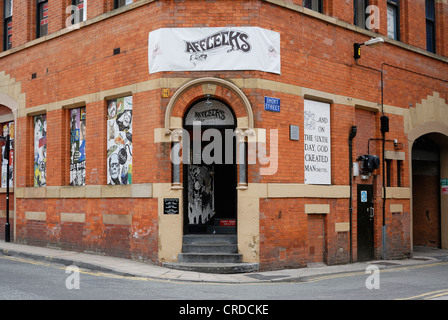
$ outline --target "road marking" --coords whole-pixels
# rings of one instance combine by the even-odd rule
[[[326,276],[312,277],[305,280],[305,282],[314,282],[332,279],[357,276],[366,275],[365,271],[358,271],[360,272],[355,272],[336,274],[331,274]],[[396,267],[388,269],[380,269],[380,273],[394,272],[412,269],[426,268],[438,266],[443,265],[447,265],[448,263],[448,262],[438,262],[440,263],[435,263],[418,265],[408,266]]]
[[[91,271],[80,269],[80,273],[96,276],[100,276],[119,279],[142,281],[153,281],[179,284],[218,285],[250,285],[285,284],[289,283],[288,281],[274,282],[244,282],[244,281],[236,283],[230,282],[220,282],[185,280],[185,281],[173,279],[153,278],[149,277],[126,275],[122,275],[110,273]],[[336,274],[332,274],[324,276],[312,277],[307,278],[299,282],[292,281],[291,283],[302,284],[340,278],[345,278],[357,276],[364,276],[366,275],[365,271],[357,271],[355,272],[349,272]],[[53,262],[48,262],[50,263],[9,256],[0,255],[1,258],[19,262],[56,268],[56,269],[65,270],[66,266],[57,267]],[[402,271],[411,269],[428,268],[448,264],[448,262],[441,262],[437,263],[434,263],[418,265],[397,267],[386,269],[380,269],[381,273]],[[403,299],[412,299],[412,297]]]
[[[442,289],[444,290],[439,290],[425,293],[418,295],[405,298],[397,299],[395,300],[404,300],[423,299],[430,299],[446,295],[448,295],[448,289]]]

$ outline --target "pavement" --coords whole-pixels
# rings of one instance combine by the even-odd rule
[[[366,268],[370,265],[375,265],[380,269],[378,270],[436,263],[448,260],[448,250],[423,247],[414,247],[413,258],[397,260],[378,260],[339,265],[328,266],[322,263],[311,264],[305,268],[246,273],[224,274],[216,274],[177,270],[147,263],[126,259],[107,256],[26,245],[0,241],[0,255],[12,256],[65,265],[74,265],[81,269],[86,269],[98,272],[112,273],[123,276],[141,277],[166,281],[176,281],[243,284],[248,283],[309,281],[321,277],[350,273],[366,273]]]

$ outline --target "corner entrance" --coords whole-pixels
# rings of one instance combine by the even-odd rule
[[[234,131],[236,127],[236,118],[230,108],[220,100],[207,98],[196,102],[187,110],[184,119],[184,128],[189,134],[189,148],[184,147],[183,152],[189,151],[189,161],[183,165],[184,205],[184,234],[236,234],[237,216],[237,180],[236,147]]]

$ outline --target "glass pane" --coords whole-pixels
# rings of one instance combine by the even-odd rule
[[[4,4],[5,4],[4,10],[5,14],[5,18],[7,18],[11,16],[12,16],[12,11],[13,7],[12,4],[12,0],[5,0]]]
[[[115,0],[115,8],[118,8],[123,6],[128,5],[133,3],[133,0]]]
[[[426,25],[426,33],[427,51],[433,52],[434,54],[435,50],[434,31],[434,23],[431,21],[427,20]]]
[[[426,18],[429,19],[434,20],[435,16],[435,7],[434,0],[426,0]]]
[[[396,9],[394,6],[388,5],[387,10],[387,23],[388,37],[393,39],[397,39],[396,24]]]
[[[39,31],[38,35],[39,37],[44,36],[48,34],[48,2],[44,2],[40,4],[39,5],[39,23],[38,27]]]
[[[6,36],[4,40],[4,49],[7,50],[11,49],[12,47],[12,18],[9,18],[5,20]]]
[[[367,1],[365,0],[354,0],[354,4],[355,16],[354,21],[355,25],[356,25],[362,28],[365,28],[366,24],[366,15],[365,11],[367,6]]]

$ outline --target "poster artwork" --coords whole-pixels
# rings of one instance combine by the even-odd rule
[[[14,130],[14,122],[12,122],[3,124],[2,128],[3,132],[3,136],[6,137],[9,133],[10,137],[10,151],[9,156],[7,161],[5,158],[5,146],[2,147],[2,160],[1,181],[1,187],[6,189],[7,185],[7,181],[6,183],[7,177],[8,163],[9,161],[9,187],[13,187],[13,181],[14,164],[13,160]]]
[[[304,149],[305,183],[308,184],[318,184],[331,185],[331,137],[330,114],[330,106],[328,103],[316,102],[318,101],[304,100]]]
[[[110,185],[124,185],[132,183],[132,111],[133,98],[131,96],[108,101],[107,120],[107,183]]]
[[[78,108],[70,110],[70,141],[71,145],[70,152],[70,186],[81,186],[85,185],[86,169],[86,108]]]
[[[40,115],[34,117],[34,186],[37,187],[46,186],[46,156],[47,148],[46,144],[47,140],[46,133],[47,127],[46,118],[46,114]]]
[[[192,164],[188,166],[188,214],[189,224],[204,224],[213,217],[215,208],[214,207],[214,181],[212,172],[213,170],[213,166],[201,165],[194,165]]]

